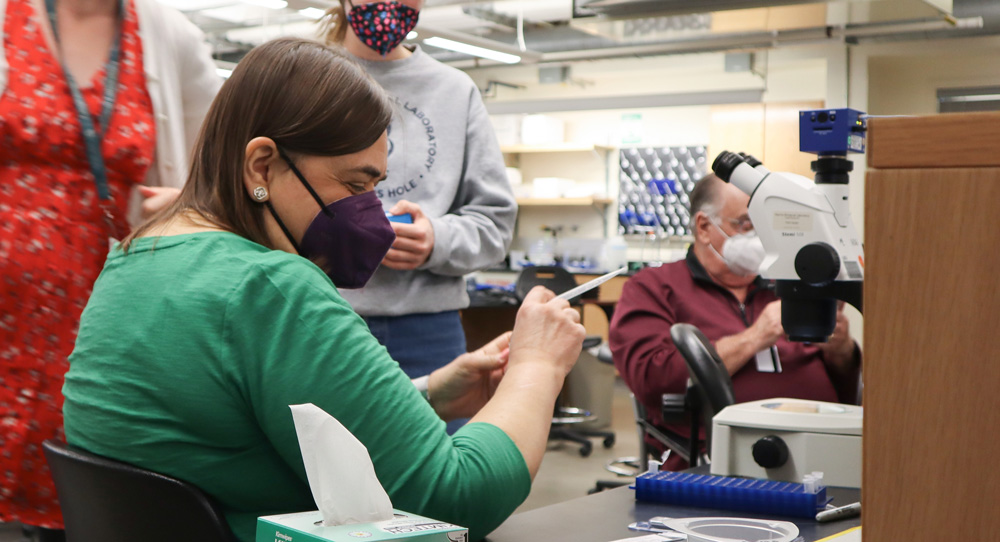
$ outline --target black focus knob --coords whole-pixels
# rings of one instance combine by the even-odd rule
[[[736,153],[727,151],[723,151],[716,158],[712,165],[712,169],[716,176],[728,183],[732,174],[736,167],[743,163],[744,159]]]
[[[752,455],[756,463],[765,469],[782,467],[788,460],[789,456],[789,451],[787,445],[780,437],[773,435],[768,435],[758,440],[752,447]]]
[[[763,164],[753,156],[742,152],[738,154],[743,158],[745,162],[752,167],[757,168],[755,167],[759,166]]]
[[[794,262],[795,271],[803,281],[810,285],[818,287],[827,285],[834,281],[839,274],[841,264],[838,252],[829,244],[822,242],[815,242],[802,247],[796,255]]]

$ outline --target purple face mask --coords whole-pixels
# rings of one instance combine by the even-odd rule
[[[347,197],[325,205],[304,177],[282,151],[278,151],[294,173],[304,185],[321,208],[303,236],[301,243],[296,242],[268,201],[266,205],[293,246],[300,255],[311,260],[323,269],[337,287],[347,289],[363,287],[371,277],[389,250],[396,236],[384,212],[380,201],[373,191]]]

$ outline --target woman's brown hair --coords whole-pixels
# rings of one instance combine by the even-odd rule
[[[193,211],[213,225],[273,249],[266,233],[263,206],[251,199],[244,188],[243,171],[246,145],[255,137],[269,137],[284,151],[292,155],[337,156],[358,152],[372,146],[388,127],[393,111],[391,101],[381,87],[356,64],[344,49],[297,38],[281,38],[258,46],[245,56],[222,87],[208,111],[195,147],[190,175],[177,200],[157,213],[121,243],[126,251],[133,240],[184,211]]]
[[[319,20],[319,29],[318,27],[319,38],[328,44],[342,44],[346,36],[347,29],[345,0],[338,0],[335,4],[329,8]]]

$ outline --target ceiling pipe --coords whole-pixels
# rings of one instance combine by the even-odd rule
[[[868,39],[897,36],[913,33],[943,30],[975,29],[983,27],[983,20],[979,17],[956,19],[949,16],[939,19],[927,19],[889,23],[879,23],[816,27],[804,29],[780,30],[718,35],[709,37],[688,38],[635,45],[629,45],[591,49],[541,53],[537,62],[541,64],[633,57],[762,49],[793,45],[800,45],[857,39]],[[448,63],[460,69],[500,65],[487,61],[463,61]]]
[[[800,4],[830,2],[830,0],[676,0],[591,0],[578,3],[581,9],[596,13],[607,20],[664,15],[675,15],[756,8],[795,5]]]
[[[645,108],[731,104],[761,103],[764,91],[762,88],[751,88],[719,91],[704,91],[675,93],[587,97],[529,100],[488,101],[485,106],[491,115],[502,114],[524,114],[595,110],[622,109],[640,109]]]
[[[627,57],[703,52],[713,52],[744,48],[758,49],[775,46],[779,35],[775,30],[769,32],[729,34],[708,38],[693,38],[638,45],[632,45],[595,49],[544,53],[540,62],[562,62],[582,60],[594,60]]]
[[[891,23],[873,23],[856,28],[840,28],[835,31],[833,35],[841,35],[846,38],[858,38],[877,37],[910,33],[955,29],[974,29],[983,28],[984,22],[982,17],[971,17],[959,19],[946,15],[942,20],[937,20]],[[888,33],[884,30],[888,28]]]
[[[941,19],[888,23],[819,27],[807,29],[783,30],[723,35],[715,38],[674,40],[653,44],[637,45],[609,48],[546,53],[542,55],[541,62],[559,62],[668,54],[706,52],[737,49],[756,49],[837,40],[882,37],[918,32],[949,29],[966,29],[981,28],[983,24],[982,18],[955,19],[949,17]]]

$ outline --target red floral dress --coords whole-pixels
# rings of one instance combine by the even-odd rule
[[[48,19],[44,11],[37,13],[29,0],[8,0],[2,41],[9,68],[7,85],[0,97],[0,521],[14,521],[50,528],[62,528],[62,517],[40,444],[47,438],[63,438],[61,387],[76,336],[79,318],[107,256],[109,233],[86,156],[80,123],[61,66],[43,36],[40,25]],[[128,1],[122,31],[120,75],[115,107],[108,129],[97,127],[104,135],[102,146],[119,234],[128,231],[124,218],[131,188],[142,181],[153,160],[155,140],[153,111],[142,66],[142,51],[134,5]],[[96,123],[100,111],[105,78],[103,67],[89,82],[78,82]]]

